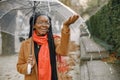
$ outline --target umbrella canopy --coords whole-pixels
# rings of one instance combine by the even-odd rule
[[[2,33],[2,37],[0,39],[2,38],[2,50],[5,54],[7,52],[11,53],[13,52],[8,52],[10,51],[14,51],[14,49],[10,49],[13,48],[12,46],[8,51],[7,51],[4,45],[8,46],[8,44],[10,44],[9,46],[13,45],[14,46],[12,43],[15,43],[16,47],[15,45],[15,50],[17,51],[19,51],[19,48],[18,43],[20,43],[19,40],[21,41],[21,38],[23,41],[23,38],[28,38],[29,28],[29,19],[31,15],[35,12],[45,12],[51,17],[52,21],[53,33],[56,34],[60,35],[61,30],[63,22],[71,16],[72,15],[77,13],[73,11],[73,10],[61,3],[60,1],[56,0],[0,0],[0,30]],[[75,23],[70,26],[71,30],[70,32],[72,33],[70,38],[71,38],[72,41],[76,41],[79,45],[79,40],[81,32],[80,30],[81,24],[83,29],[83,26],[86,26],[84,21],[80,16],[79,18]],[[8,35],[6,41],[6,36],[4,36],[4,33]],[[22,39],[21,37],[22,35]],[[1,43],[1,39],[0,41]]]
[[[31,0],[5,0],[0,2],[0,23],[1,31],[3,31],[10,34],[14,35],[15,33],[15,31],[19,30],[27,26],[29,26],[28,22],[29,17],[33,14],[34,10],[34,7],[36,12],[41,11],[39,12],[43,11],[47,13],[51,16],[53,25],[54,29],[56,28],[58,30],[53,30],[53,32],[58,33],[54,31],[56,31],[61,29],[62,22],[68,18],[70,16],[77,13],[75,13],[75,12],[57,0],[33,0],[35,1]],[[84,22],[82,18],[80,17],[78,21],[74,24],[72,26],[76,27],[80,26],[80,24]],[[55,27],[58,26],[60,27]]]

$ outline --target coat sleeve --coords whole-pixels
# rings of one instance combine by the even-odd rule
[[[24,49],[25,45],[24,47],[24,41],[21,45],[21,47],[19,52],[18,61],[16,67],[17,67],[17,71],[22,74],[27,74],[27,63],[25,59]]]
[[[59,39],[55,39],[56,51],[57,54],[65,56],[63,55],[67,55],[69,47],[69,42],[70,34],[70,30],[68,26],[68,28],[64,28],[64,25],[61,31],[61,38]]]

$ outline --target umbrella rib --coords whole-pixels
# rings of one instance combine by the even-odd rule
[[[32,10],[33,9],[31,9],[30,11],[25,14],[26,17]]]
[[[19,4],[24,5],[22,6],[19,8],[14,9],[12,10],[17,10],[28,9],[32,8],[30,5],[30,7],[27,5],[29,4],[25,5],[24,4],[17,2],[19,1],[16,1],[14,2],[18,4],[21,5]],[[28,6],[29,8],[25,7],[27,8],[24,7],[24,6]],[[7,2],[11,4],[11,2],[9,1]]]
[[[20,7],[22,8],[16,8],[12,10],[17,10],[28,9],[32,9],[32,7],[26,8]]]
[[[41,8],[44,7],[42,8],[48,7],[46,5],[42,6],[44,5],[40,6],[35,7],[37,8]],[[61,5],[53,4],[55,5],[51,5],[51,7],[54,6],[58,6],[59,7]]]
[[[35,6],[37,6],[41,3],[39,1]]]
[[[0,16],[0,18],[1,20],[3,16],[4,16],[9,12],[15,10],[21,10],[28,9],[32,9],[32,7],[28,8],[17,8],[7,11],[4,15]]]
[[[24,6],[28,6],[28,4],[26,4],[26,5],[21,3],[17,1],[15,1],[16,3],[21,5]]]
[[[29,3],[32,7],[32,2],[28,0]]]

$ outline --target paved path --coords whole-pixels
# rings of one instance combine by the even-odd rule
[[[81,50],[80,48],[81,52],[81,59],[84,60],[97,59],[99,59],[109,57],[109,55],[108,51],[104,50],[106,49],[104,48],[95,42],[94,41],[93,39],[86,37],[81,37],[80,42],[80,46]]]
[[[16,69],[17,58],[18,56],[16,53],[15,55],[9,56],[0,56],[0,80],[23,80],[23,75],[19,74]]]
[[[80,73],[81,71],[81,79],[79,80],[120,80],[120,64],[109,64],[99,60],[94,60],[92,61],[86,61],[81,64]]]
[[[109,54],[103,47],[96,43],[91,39],[87,37],[82,37],[80,41],[81,53],[81,57],[80,72],[81,76],[80,74],[80,80],[120,80],[120,64],[112,64],[101,61],[101,59],[109,57]]]

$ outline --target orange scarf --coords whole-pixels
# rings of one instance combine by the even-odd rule
[[[51,80],[51,68],[50,59],[50,55],[48,46],[47,35],[43,36],[37,36],[35,30],[33,33],[33,40],[39,45],[41,45],[40,52],[39,50],[38,57],[38,80]]]

